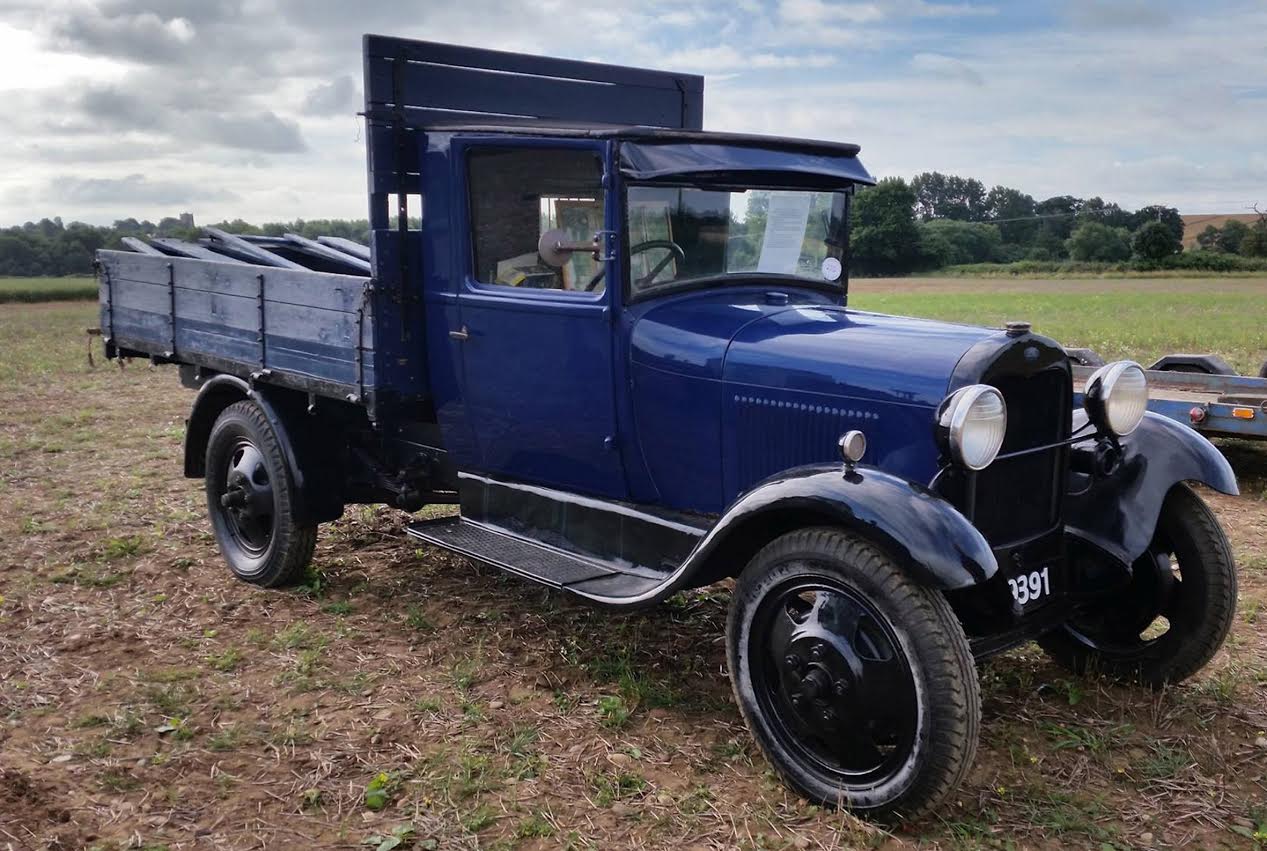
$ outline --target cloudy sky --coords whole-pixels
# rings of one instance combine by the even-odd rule
[[[1165,0],[1057,0],[1032,2],[767,0],[460,0],[98,0],[0,0],[0,226],[53,215],[97,223],[194,211],[200,222],[239,217],[254,221],[365,216],[359,35],[371,32],[706,74],[705,127],[860,142],[865,164],[881,177],[938,169],[1014,186],[1041,198],[1056,194],[1099,195],[1128,207],[1164,202],[1187,212],[1238,212],[1267,199],[1267,5],[1260,0],[1170,3]]]

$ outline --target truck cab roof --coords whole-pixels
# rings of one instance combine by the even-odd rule
[[[857,158],[861,146],[854,144],[766,135],[630,126],[513,124],[460,124],[427,128],[429,132],[468,136],[488,135],[523,138],[610,140],[621,143],[619,163],[623,176],[638,181],[688,180],[705,176],[725,176],[737,181],[802,186],[874,185],[875,180]]]

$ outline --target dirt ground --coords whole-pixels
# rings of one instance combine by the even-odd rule
[[[728,594],[723,587],[679,597],[648,613],[615,617],[402,538],[400,511],[355,508],[320,536],[315,570],[301,589],[262,591],[233,580],[219,560],[208,529],[201,484],[180,477],[182,423],[190,398],[171,369],[85,365],[82,333],[92,309],[76,306],[0,307],[0,532],[6,544],[0,555],[0,849],[519,848],[805,849],[810,848],[1255,848],[1267,843],[1267,465],[1267,451],[1241,443],[1224,446],[1242,477],[1242,497],[1210,496],[1231,537],[1242,571],[1241,603],[1231,639],[1216,661],[1193,681],[1157,694],[1069,676],[1029,647],[984,664],[982,746],[970,780],[938,816],[891,833],[805,804],[779,784],[742,727],[726,681],[722,638]]]

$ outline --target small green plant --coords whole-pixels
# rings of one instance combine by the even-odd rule
[[[277,634],[273,641],[274,646],[286,649],[307,649],[325,647],[329,642],[329,638],[316,632],[305,621],[297,621]]]
[[[1082,702],[1085,696],[1085,691],[1082,685],[1075,680],[1063,679],[1057,682],[1061,689],[1064,693],[1069,706],[1075,706]]]
[[[127,770],[121,767],[109,769],[101,774],[97,780],[103,792],[115,794],[136,790],[140,785],[138,779]]]
[[[478,663],[473,659],[464,659],[453,666],[452,673],[452,680],[455,687],[460,691],[465,692],[469,691],[476,681],[476,674],[478,670]]]
[[[384,835],[374,834],[363,840],[361,844],[373,846],[376,851],[392,851],[399,848],[413,837],[416,828],[411,824],[400,824],[393,828],[389,834]]]
[[[1075,725],[1067,726],[1051,723],[1043,727],[1053,739],[1054,749],[1082,749],[1094,754],[1101,754],[1121,744],[1134,729],[1133,725],[1127,723],[1110,726],[1102,729]]]
[[[615,774],[606,774],[598,775],[593,781],[595,792],[595,800],[598,805],[608,807],[615,801],[642,794],[648,787],[647,781],[639,775],[628,772],[622,772]]]
[[[407,626],[416,631],[426,633],[434,632],[435,627],[426,614],[422,609],[416,606],[409,606],[405,621]]]
[[[219,653],[209,656],[207,660],[209,665],[217,671],[226,672],[234,670],[241,662],[243,658],[242,652],[237,647],[229,647]]]
[[[1188,750],[1162,742],[1154,742],[1151,746],[1151,753],[1140,764],[1141,775],[1149,779],[1166,779],[1174,777],[1194,762],[1192,755]]]
[[[630,716],[630,709],[620,696],[611,695],[599,697],[598,706],[600,722],[604,727],[613,728],[623,727],[628,721]]]
[[[496,819],[496,812],[492,807],[482,804],[462,818],[462,827],[469,833],[477,833],[492,824]]]
[[[169,717],[161,724],[155,728],[155,732],[162,734],[171,734],[172,738],[183,741],[192,739],[196,732],[188,718],[180,717]]]
[[[146,541],[141,535],[109,538],[101,545],[101,557],[108,562],[137,555],[146,550]]]
[[[397,790],[399,783],[397,778],[386,772],[380,772],[374,776],[366,786],[363,797],[366,808],[370,810],[377,811],[384,809],[390,802]]]
[[[540,838],[547,838],[555,834],[555,827],[543,815],[539,810],[531,815],[522,819],[516,828],[515,835],[517,839]]]
[[[321,809],[323,805],[323,794],[320,789],[314,788],[308,788],[303,791],[300,797],[301,807],[305,810],[314,810]]]
[[[322,606],[322,610],[324,613],[342,616],[350,614],[353,610],[353,606],[351,602],[346,600],[331,601]]]
[[[213,751],[228,751],[236,749],[239,745],[241,737],[241,732],[237,725],[232,724],[219,730],[210,736],[207,741],[208,748]]]
[[[417,699],[413,702],[412,707],[415,712],[422,713],[435,713],[440,711],[444,705],[440,698],[433,696],[425,696]]]

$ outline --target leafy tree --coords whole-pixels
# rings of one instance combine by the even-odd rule
[[[1116,262],[1128,259],[1131,253],[1130,233],[1124,228],[1115,228],[1093,221],[1086,221],[1074,229],[1067,243],[1068,256],[1077,261],[1096,262]]]
[[[943,219],[919,223],[921,251],[924,255],[926,264],[933,268],[941,268],[952,265],[998,261],[1002,254],[1003,244],[998,225]]]
[[[1241,255],[1248,257],[1267,257],[1267,218],[1263,218],[1247,231],[1239,245]]]
[[[1201,250],[1216,251],[1224,250],[1221,242],[1222,232],[1218,227],[1212,225],[1209,225],[1197,236],[1196,241],[1198,246]]]
[[[900,178],[886,178],[879,181],[876,186],[859,191],[852,204],[853,230],[851,240],[851,264],[860,274],[901,274],[913,270],[920,261],[920,234],[914,219],[915,196],[908,184]]]
[[[1184,225],[1182,217],[1176,208],[1157,205],[1152,205],[1137,210],[1133,215],[1129,226],[1133,231],[1138,229],[1148,221],[1161,221],[1170,229],[1176,240],[1182,243],[1184,232]]]
[[[986,216],[986,192],[984,186],[979,180],[934,172],[927,172],[914,176],[909,187],[914,192],[916,212],[922,220],[946,218],[965,221],[980,220]]]
[[[1122,209],[1118,204],[1111,202],[1106,202],[1098,196],[1083,200],[1074,219],[1075,226],[1083,221],[1089,220],[1098,222],[1111,227],[1133,229],[1135,222],[1135,215]]]
[[[1236,220],[1229,220],[1221,228],[1217,245],[1218,249],[1225,252],[1235,254],[1241,253],[1241,248],[1244,238],[1250,231],[1250,227],[1243,222]]]
[[[1075,217],[1082,205],[1082,199],[1067,195],[1051,197],[1035,204],[1035,213],[1040,219],[1039,231],[1033,242],[1030,254],[1034,259],[1058,259],[1068,256],[1066,244],[1072,234],[1075,224]]]
[[[1182,251],[1182,242],[1166,222],[1158,220],[1144,222],[1132,235],[1131,244],[1132,253],[1137,257],[1147,260],[1158,261]]]
[[[1036,203],[1033,197],[1012,188],[999,185],[989,190],[985,200],[985,219],[994,220],[1004,243],[1013,244],[1027,244],[1033,241],[1040,228],[1040,221],[1034,218]]]

